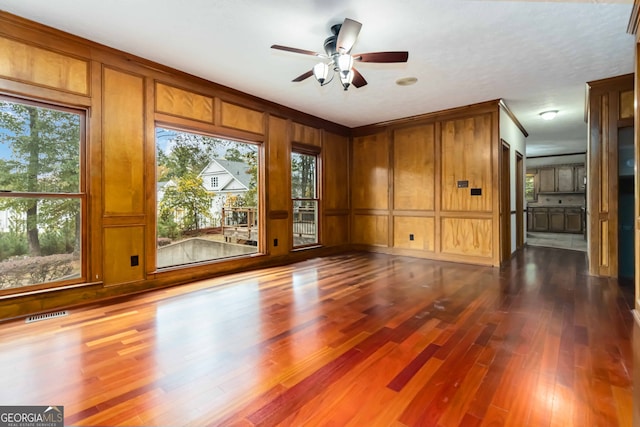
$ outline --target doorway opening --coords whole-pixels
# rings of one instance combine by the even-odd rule
[[[623,127],[618,130],[618,276],[622,283],[628,283],[632,287],[635,275],[634,204],[635,187],[634,182],[635,178],[634,141],[634,127]]]

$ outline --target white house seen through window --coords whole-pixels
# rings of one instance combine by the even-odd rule
[[[258,200],[258,145],[198,134],[186,131],[157,127],[156,131],[157,173],[157,267],[162,268],[248,255],[258,252],[259,229]],[[225,182],[224,189],[220,189],[219,182]]]

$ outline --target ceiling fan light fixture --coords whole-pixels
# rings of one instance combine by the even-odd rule
[[[549,110],[540,113],[541,118],[545,120],[551,120],[555,118],[558,113],[558,110]]]
[[[294,78],[291,82],[302,82],[313,75],[321,86],[329,84],[338,74],[345,91],[350,86],[357,88],[367,85],[367,81],[363,76],[354,66],[354,62],[365,63],[395,63],[408,62],[408,51],[387,51],[362,53],[351,55],[352,48],[356,42],[362,26],[360,22],[345,17],[343,24],[335,24],[331,28],[332,35],[325,39],[324,44],[325,54],[303,49],[274,44],[271,48],[283,51],[313,56],[324,61],[315,65],[309,70]]]
[[[313,72],[314,76],[318,82],[322,85],[323,85],[326,80],[328,76],[329,68],[327,64],[323,62],[320,62],[313,67]]]
[[[351,72],[351,68],[353,67],[353,57],[348,54],[342,54],[337,57],[336,63],[341,75],[341,79],[344,75],[345,77]]]
[[[348,87],[350,86],[352,82],[354,77],[354,73],[353,70],[349,70],[346,75],[343,75],[341,71],[340,76],[341,82],[345,91],[347,91]]]

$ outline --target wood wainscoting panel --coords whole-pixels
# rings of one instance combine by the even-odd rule
[[[129,226],[125,227],[109,227],[104,229],[104,285],[110,285],[128,283],[144,279],[144,226]],[[132,266],[132,257],[137,256],[138,262],[138,266]]]
[[[259,134],[264,134],[264,113],[262,112],[222,101],[220,105],[221,121],[222,126],[251,132]]]
[[[267,143],[267,172],[268,186],[265,193],[268,194],[268,206],[269,211],[285,211],[289,212],[291,208],[290,171],[291,166],[290,161],[290,143],[287,137],[287,120],[272,116],[270,116]]]
[[[349,205],[349,141],[347,137],[326,132],[325,138],[321,154],[324,183],[322,188],[323,206],[324,210],[331,209],[348,209]]]
[[[610,166],[616,166],[617,164],[612,165],[610,161],[610,155],[612,150],[611,146],[613,142],[610,135],[611,124],[610,121],[609,94],[605,94],[600,97],[600,139],[598,148],[598,156],[597,161],[599,166],[597,170],[599,181],[598,180],[599,190],[599,213],[609,213],[610,192],[609,190],[611,173]]]
[[[442,166],[441,170],[442,204],[442,211],[462,211],[489,212],[493,210],[492,149],[493,142],[492,135],[492,114],[482,114],[467,118],[444,121],[442,125]],[[467,181],[468,187],[462,188],[458,187],[458,181]],[[481,195],[471,195],[471,189],[481,189]]]
[[[426,250],[432,252],[435,250],[435,219],[432,217],[418,217],[396,216],[393,218],[394,224],[393,235],[394,233],[394,247],[408,249]]]
[[[378,246],[389,247],[389,228],[388,230],[389,219],[387,215],[367,215],[355,214],[353,220],[353,243],[358,244]]]
[[[599,265],[602,275],[607,275],[603,271],[604,269],[608,269],[609,265],[609,223],[605,220],[600,220],[599,251]]]
[[[144,214],[145,189],[144,180],[144,79],[139,76],[108,68],[103,68],[103,104],[102,108],[103,118],[103,147],[104,211],[105,215],[119,215]]]
[[[325,246],[337,246],[349,244],[349,222],[350,218],[349,215],[323,215],[322,234],[322,239],[321,243]]]
[[[493,254],[492,237],[492,219],[456,218],[448,217],[441,219],[441,229],[442,251],[443,253],[491,258]]]
[[[353,138],[352,177],[352,207],[356,209],[389,209],[389,144],[386,132]]]
[[[626,91],[621,91],[620,94],[619,119],[631,118],[634,117],[634,90],[628,90]]]
[[[291,141],[314,146],[319,147],[321,146],[321,133],[319,129],[312,127],[300,124],[301,123],[291,122]]]
[[[38,85],[84,95],[89,95],[89,83],[90,77],[88,61],[76,58],[6,38],[0,36],[0,76],[26,83]]]
[[[201,121],[213,124],[214,102],[212,97],[205,96],[189,91],[181,89],[161,83],[156,82],[156,103],[155,107],[157,112],[169,114]]]
[[[435,124],[426,125],[400,129],[394,132],[393,145],[394,176],[393,183],[393,193],[394,203],[393,208],[397,210],[434,210],[435,162]]]
[[[283,219],[268,219],[268,229],[267,227],[268,237],[267,245],[270,255],[287,255],[292,245],[291,238],[290,225],[288,217]]]

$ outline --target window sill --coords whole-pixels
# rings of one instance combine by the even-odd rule
[[[314,245],[310,245],[304,246],[295,247],[289,252],[296,252],[303,251],[311,249],[318,249],[324,247],[320,244],[312,244]]]

